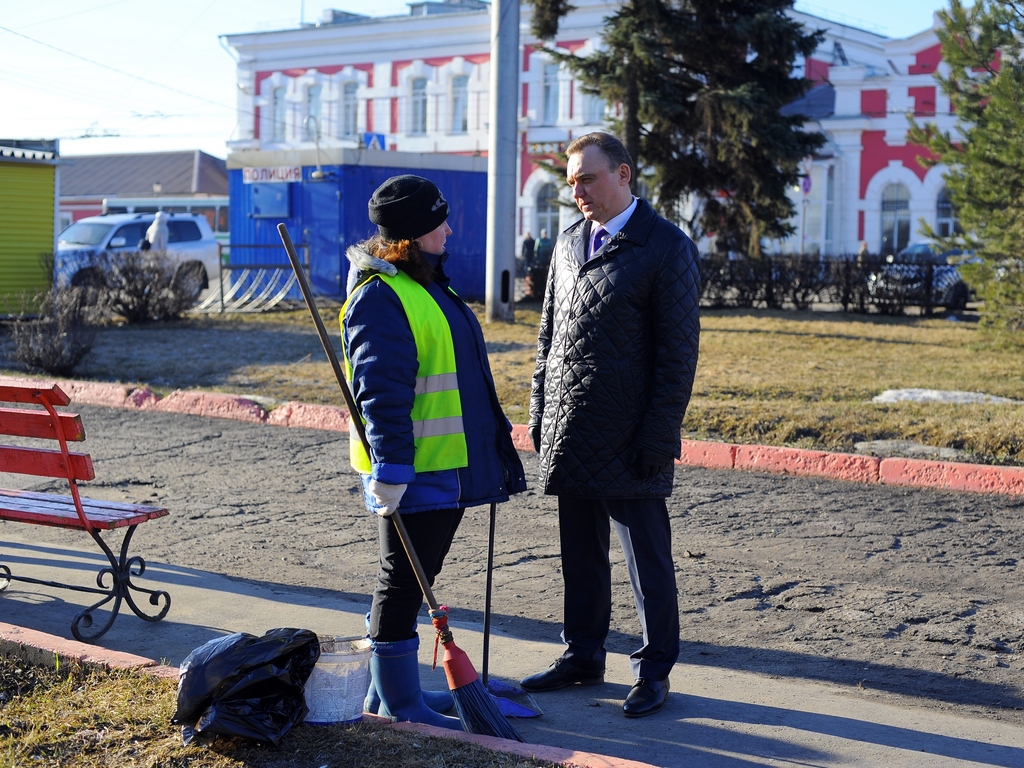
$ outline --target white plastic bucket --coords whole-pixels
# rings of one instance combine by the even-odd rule
[[[305,701],[309,711],[304,722],[312,724],[329,724],[353,722],[361,719],[364,701],[368,686],[371,643],[367,637],[341,637],[319,636],[321,654],[305,686]]]

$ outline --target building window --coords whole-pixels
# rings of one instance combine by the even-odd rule
[[[557,63],[549,63],[544,65],[543,94],[543,125],[553,125],[558,121],[560,100],[560,83],[559,72],[560,68]]]
[[[891,255],[897,253],[908,245],[910,230],[910,197],[908,189],[902,184],[888,184],[883,191],[881,205],[881,241],[880,254],[885,255]]]
[[[306,120],[305,125],[307,141],[315,141],[319,139],[321,112],[321,99],[322,85],[314,85],[309,87],[307,91],[306,108]]]
[[[947,188],[943,188],[937,199],[936,208],[936,232],[941,237],[949,237],[953,235],[963,233],[957,215]]]
[[[426,92],[427,82],[426,78],[416,78],[412,80],[411,91],[411,111],[410,134],[425,134],[427,129],[427,94]]]
[[[452,79],[452,133],[466,133],[468,130],[468,76],[458,76]]]
[[[606,108],[605,102],[598,96],[593,94],[586,95],[586,105],[584,115],[584,122],[588,125],[599,125],[604,124]]]
[[[558,201],[558,187],[551,182],[542,186],[537,195],[536,203],[538,230],[546,230],[547,236],[553,240],[560,230],[560,207]]]
[[[358,119],[358,103],[357,96],[358,84],[353,82],[345,83],[342,94],[342,110],[341,133],[342,137],[352,137],[356,135]]]
[[[274,88],[272,94],[272,124],[271,137],[273,142],[281,142],[285,140],[287,106],[285,96],[286,90],[283,86]]]

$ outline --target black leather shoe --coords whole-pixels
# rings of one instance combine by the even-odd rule
[[[535,692],[553,691],[577,684],[586,686],[599,685],[604,682],[604,666],[589,666],[563,658],[558,658],[547,670],[527,677],[521,680],[520,685],[525,690]]]
[[[624,702],[623,711],[626,717],[635,718],[654,714],[662,709],[667,699],[669,691],[669,680],[656,680],[639,678],[632,687]]]

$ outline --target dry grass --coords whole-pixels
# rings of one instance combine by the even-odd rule
[[[956,448],[974,453],[979,461],[1024,463],[1024,405],[962,405],[931,403],[874,404],[871,399],[884,390],[910,388],[975,391],[1024,401],[1024,367],[1014,352],[981,346],[976,323],[934,319],[768,311],[724,310],[704,313],[700,363],[692,401],[683,428],[691,437],[850,451],[858,440],[910,439],[930,445]]]
[[[530,768],[554,765],[493,751],[459,741],[420,736],[375,724],[359,724],[324,727],[298,726],[288,733],[277,748],[245,739],[218,738],[209,746],[183,746],[179,729],[169,722],[175,707],[176,683],[137,672],[114,672],[91,669],[75,664],[64,664],[57,670],[29,665],[14,657],[0,658],[0,679],[6,704],[0,711],[0,764],[3,768],[29,765],[122,768],[130,766],[209,768],[356,768],[443,768],[453,766],[472,768]]]
[[[982,346],[974,317],[961,322],[932,318],[761,310],[705,310],[702,317],[701,353],[693,399],[684,424],[684,434],[694,438],[851,451],[857,441],[883,439],[911,439],[931,446],[958,448],[981,462],[1024,464],[1024,405],[874,404],[870,399],[886,389],[919,388],[974,391],[1024,400],[1024,367],[1015,351]],[[304,309],[249,316],[203,316],[142,328],[124,327],[101,330],[94,349],[76,371],[79,378],[148,384],[161,394],[176,388],[209,389],[266,398],[267,405],[290,400],[344,405],[309,318]],[[499,396],[511,421],[526,423],[539,314],[536,302],[518,306],[516,323],[483,326]],[[326,326],[336,336],[337,309],[323,311]]]

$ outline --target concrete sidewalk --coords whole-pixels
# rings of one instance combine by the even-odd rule
[[[1024,766],[1024,728],[976,717],[960,716],[936,707],[916,707],[912,699],[883,698],[872,692],[773,678],[707,666],[678,664],[671,678],[672,693],[665,711],[649,718],[627,721],[620,712],[630,679],[628,656],[612,653],[605,685],[535,695],[543,716],[514,723],[529,744],[527,752],[576,766],[708,766],[712,768],[796,765],[835,766]],[[298,589],[267,582],[242,581],[202,571],[148,561],[142,585],[167,590],[173,599],[168,617],[156,624],[143,622],[125,608],[98,646],[81,646],[70,640],[70,621],[78,610],[93,601],[88,594],[14,582],[0,596],[0,622],[66,639],[61,655],[83,652],[102,660],[103,650],[133,654],[176,667],[195,648],[214,637],[240,630],[258,635],[276,626],[307,628],[324,635],[361,636],[367,605],[343,601],[331,590]],[[92,550],[38,543],[30,528],[5,524],[0,559],[19,574],[89,585],[103,562]],[[513,682],[552,661],[562,650],[558,645],[527,641],[491,632],[490,678]],[[462,625],[455,616],[451,625],[457,642],[481,672],[482,638],[479,625]],[[442,670],[430,671],[430,629],[422,626],[421,675],[425,688],[441,689],[447,685]]]

